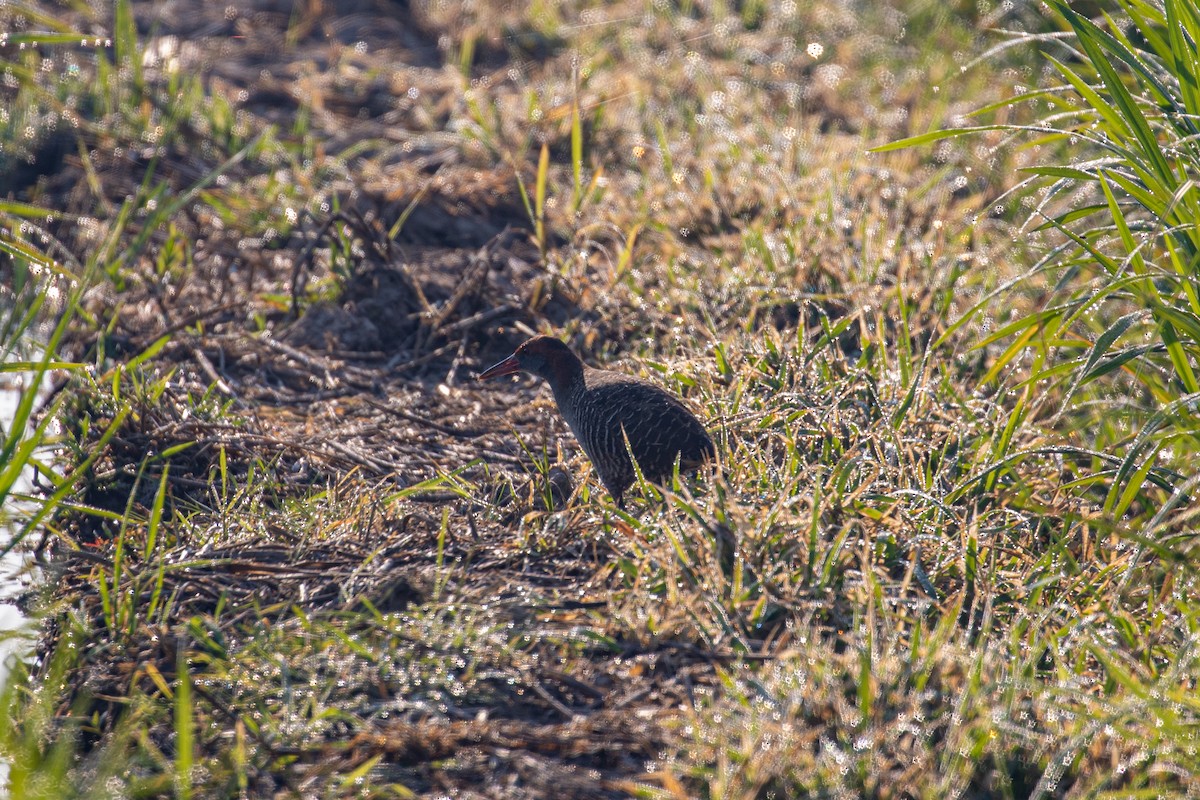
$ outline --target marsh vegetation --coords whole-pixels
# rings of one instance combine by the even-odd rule
[[[181,4],[118,0],[111,6],[0,3],[0,333],[5,371],[54,386],[47,398],[27,391],[0,448],[0,498],[17,518],[13,542],[40,562],[46,578],[24,597],[40,633],[0,695],[0,745],[12,797],[1170,797],[1196,794],[1200,607],[1195,561],[1200,331],[1200,12],[1187,0],[1093,3],[797,2],[425,3],[388,2]],[[473,376],[531,334],[556,334],[590,363],[649,377],[687,399],[717,443],[718,467],[666,487],[638,483],[615,509],[537,381],[477,385]],[[33,465],[36,489],[18,493],[16,477]],[[552,492],[561,473],[574,478],[569,499]],[[15,352],[35,329],[41,349]]]

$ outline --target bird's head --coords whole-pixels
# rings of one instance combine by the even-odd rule
[[[521,344],[512,355],[480,373],[477,379],[482,380],[518,373],[522,371],[531,373],[549,381],[554,384],[568,380],[577,372],[582,370],[582,363],[566,344],[554,337],[541,335],[530,339]]]

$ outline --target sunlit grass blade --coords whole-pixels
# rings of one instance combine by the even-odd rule
[[[1140,107],[1113,66],[1105,50],[1141,70],[1140,63],[1127,51],[1085,17],[1077,13],[1060,0],[1052,0],[1059,12],[1070,22],[1093,67],[1098,71],[1101,79],[1119,111],[1119,127],[1131,131],[1138,141],[1141,155],[1146,158],[1153,169],[1153,173],[1163,185],[1173,191],[1175,177]],[[1108,117],[1115,111],[1097,95],[1092,105]]]
[[[1142,466],[1132,473],[1126,485],[1122,488],[1120,483],[1114,482],[1105,503],[1105,512],[1118,519],[1122,518],[1143,489],[1150,471],[1154,467],[1156,458],[1162,446],[1161,442],[1150,450],[1144,459]]]
[[[535,183],[534,209],[535,215],[535,236],[541,251],[545,254],[547,246],[545,221],[546,213],[546,198],[549,167],[549,148],[547,143],[543,143],[540,152]]]
[[[192,797],[193,781],[192,773],[195,757],[194,730],[194,714],[191,681],[186,651],[181,645],[176,658],[176,683],[174,703],[175,759],[175,786],[178,798],[188,798]]]
[[[91,466],[102,454],[103,448],[120,430],[126,418],[133,410],[127,406],[118,411],[109,423],[100,437],[96,449],[78,465],[59,484],[54,491],[29,518],[21,529],[4,547],[0,548],[0,556],[9,552],[53,513],[59,503],[67,498],[80,480],[86,477]]]
[[[1200,115],[1200,12],[1195,4],[1184,0],[1164,0],[1168,44],[1157,47],[1160,54],[1167,50],[1175,60],[1172,73],[1180,77],[1179,86],[1184,108],[1193,117]],[[1138,26],[1143,29],[1149,26]]]
[[[583,136],[578,99],[577,95],[572,101],[570,139],[571,146],[572,190],[572,209],[577,212],[585,195],[582,179],[583,145]]]
[[[942,129],[897,140],[871,148],[871,152],[882,153],[913,147],[928,145],[948,139],[995,131],[1011,131],[1014,126],[1000,125],[984,125],[956,128]]]

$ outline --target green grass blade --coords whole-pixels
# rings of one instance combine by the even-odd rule
[[[193,770],[195,755],[194,728],[194,711],[192,701],[192,690],[185,647],[181,644],[177,652],[176,665],[176,684],[174,708],[175,750],[175,786],[178,797],[186,800],[192,796],[193,784]]]
[[[1117,495],[1122,486],[1118,483],[1114,482],[1105,503],[1105,512],[1110,514],[1116,519],[1122,519],[1127,511],[1141,491],[1163,445],[1161,443],[1154,447],[1144,460],[1143,464],[1134,472],[1122,491]],[[1127,465],[1122,464],[1122,469],[1127,469]]]
[[[132,410],[127,405],[117,413],[97,442],[92,452],[61,482],[56,490],[31,517],[16,536],[0,550],[0,556],[7,554],[32,531],[36,529],[41,523],[67,496],[73,490],[76,483],[88,473],[95,461],[99,458],[107,444],[120,429]]]
[[[158,488],[156,492],[148,522],[146,540],[143,550],[144,559],[149,561],[155,549],[166,497],[168,490],[169,464],[164,464]]]
[[[578,98],[577,96],[572,103],[571,131],[570,135],[571,147],[571,163],[573,183],[572,209],[577,212],[581,205],[584,196],[582,180],[583,142],[582,128]]]
[[[1182,103],[1186,112],[1194,117],[1200,116],[1200,12],[1195,3],[1187,0],[1165,0],[1166,28],[1169,41],[1166,52],[1159,48],[1159,53],[1165,56],[1168,51],[1174,59],[1172,74],[1178,78]],[[1149,26],[1139,26],[1144,32]]]
[[[1174,191],[1175,177],[1143,113],[1100,44],[1107,44],[1109,50],[1120,58],[1128,55],[1117,43],[1101,31],[1093,22],[1074,11],[1061,0],[1053,0],[1053,4],[1075,29],[1078,40],[1114,102],[1116,110],[1103,101],[1093,106],[1110,120],[1110,114],[1119,113],[1121,127],[1132,132],[1141,147],[1141,154],[1152,166],[1154,175],[1170,195]]]
[[[1003,125],[984,125],[940,130],[901,139],[882,145],[870,148],[868,152],[881,153],[935,143],[950,138],[987,132],[1000,131],[1011,131],[1015,129],[1021,129],[1017,126]]]
[[[1051,62],[1082,98],[1088,106],[1099,114],[1107,123],[1108,133],[1119,142],[1123,142],[1132,132],[1127,122],[1117,109],[1103,99],[1099,92],[1093,89],[1091,85],[1072,69],[1052,56],[1046,55],[1047,60]]]

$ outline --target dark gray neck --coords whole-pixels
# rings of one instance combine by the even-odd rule
[[[577,385],[582,386],[584,382],[584,364],[571,353],[571,357],[548,360],[539,371],[540,377],[544,378],[551,386],[557,399],[571,393]]]
[[[583,364],[577,364],[577,369],[563,370],[547,378],[556,400],[561,406],[563,402],[583,394],[586,389],[586,384]]]

